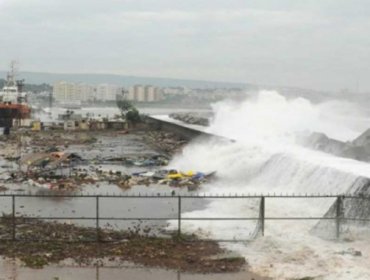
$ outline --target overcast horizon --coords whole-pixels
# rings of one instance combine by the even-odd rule
[[[353,91],[370,91],[370,66],[370,38],[366,35],[370,24],[370,2],[363,0],[308,0],[304,1],[290,0],[251,1],[245,0],[214,1],[194,0],[183,1],[171,0],[110,0],[106,1],[90,0],[27,0],[0,0],[0,30],[3,39],[0,55],[0,69],[6,70],[11,59],[19,60],[21,71],[56,73],[98,73],[132,76],[153,77],[287,86],[334,91],[345,89]]]

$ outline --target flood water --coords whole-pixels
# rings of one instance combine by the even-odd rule
[[[134,280],[138,279],[143,280],[143,279],[180,280],[210,280],[260,280],[267,279],[245,271],[237,273],[207,274],[195,274],[179,272],[177,271],[142,267],[127,263],[126,265],[118,267],[116,266],[109,266],[101,267],[97,266],[81,267],[70,265],[49,266],[42,269],[32,269],[21,266],[19,262],[10,259],[6,260],[0,259],[0,272],[1,270],[0,280],[71,280],[89,279],[92,280],[106,280],[127,279]]]
[[[153,184],[149,186],[139,185],[127,190],[121,188],[107,181],[101,181],[94,184],[83,185],[74,191],[68,192],[52,191],[41,187],[31,186],[27,180],[18,184],[10,183],[5,185],[10,189],[2,195],[13,194],[21,195],[15,198],[15,216],[23,216],[43,218],[60,218],[60,222],[72,223],[95,228],[97,214],[100,219],[99,223],[100,227],[107,227],[115,229],[131,229],[136,226],[152,228],[152,233],[156,235],[162,234],[169,220],[178,218],[178,200],[177,195],[194,194],[185,188],[176,188],[165,185]],[[146,144],[142,142],[140,134],[117,135],[102,134],[96,136],[97,142],[91,145],[70,145],[65,151],[76,153],[87,161],[82,165],[74,167],[86,171],[99,169],[104,171],[119,172],[123,174],[131,174],[137,172],[157,170],[165,167],[151,166],[147,167],[137,166],[126,166],[119,163],[104,164],[100,162],[105,159],[121,157],[141,157],[157,155],[160,153],[154,150]],[[207,199],[183,199],[180,212],[186,212],[190,210],[203,209],[207,203]],[[12,196],[0,196],[0,211],[5,214],[12,214]],[[2,172],[16,167],[13,163],[4,161]],[[84,197],[80,195],[101,196],[110,195],[106,198],[100,197],[97,211],[97,197]],[[153,198],[124,197],[129,195],[154,196]],[[77,197],[63,197],[63,195],[77,195]],[[38,196],[34,197],[24,196],[29,194]],[[57,197],[47,197],[51,195],[61,195]],[[123,217],[130,220],[118,220]],[[171,197],[160,197],[164,195]],[[68,170],[63,173],[67,174]],[[84,218],[80,220],[76,218]]]

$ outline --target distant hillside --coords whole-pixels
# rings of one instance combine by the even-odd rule
[[[314,90],[283,86],[261,85],[255,85],[244,83],[215,82],[211,81],[204,81],[180,79],[145,77],[128,76],[108,74],[70,74],[52,73],[30,72],[20,72],[19,79],[25,79],[25,90],[29,90],[37,92],[46,91],[51,91],[51,88],[44,84],[53,85],[53,82],[63,80],[71,82],[81,82],[94,85],[105,83],[114,84],[127,87],[137,84],[152,85],[162,87],[177,87],[182,86],[190,88],[206,89],[217,88],[225,88],[230,89],[235,88],[239,88],[247,90],[255,91],[259,89],[276,90],[288,98],[303,97],[308,99],[316,103],[332,99],[337,99],[358,100],[359,97],[351,96],[351,98],[342,96],[336,94]],[[0,79],[7,76],[5,71],[0,71]],[[1,80],[0,82],[0,88],[2,87]]]
[[[63,80],[71,82],[81,82],[96,85],[102,83],[107,83],[125,86],[131,86],[137,84],[143,84],[164,87],[171,87],[182,86],[192,88],[248,88],[250,85],[243,83],[214,82],[210,81],[204,81],[180,79],[145,77],[128,76],[108,74],[66,74],[50,73],[28,72],[21,72],[19,78],[25,79],[27,84],[41,84],[45,83],[52,84],[56,81]],[[6,76],[6,71],[0,71],[0,78],[1,78]]]

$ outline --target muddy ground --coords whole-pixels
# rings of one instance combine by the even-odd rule
[[[126,261],[151,267],[174,269],[181,271],[207,273],[232,272],[239,271],[245,266],[245,258],[225,255],[225,251],[219,247],[217,243],[212,241],[200,241],[194,236],[179,236],[174,233],[172,238],[162,238],[139,235],[137,230],[121,231],[102,229],[97,232],[95,228],[79,227],[75,225],[41,221],[36,219],[28,220],[18,218],[17,223],[17,241],[4,241],[0,243],[0,249],[1,255],[10,258],[19,258],[27,267],[36,268],[41,268],[46,265],[58,263],[66,259],[71,259],[80,265],[88,265],[95,264],[104,265],[102,259],[106,258],[117,263],[122,263]],[[12,220],[7,217],[3,217],[0,226],[0,230],[3,239],[10,237],[12,229]]]
[[[175,153],[180,152],[186,141],[170,133],[150,130],[144,127],[133,131],[115,131],[83,132],[45,131],[41,132],[19,131],[8,137],[0,137],[0,172],[0,191],[5,192],[36,193],[44,189],[58,193],[81,193],[86,186],[102,187],[106,183],[113,183],[124,191],[128,188],[136,188],[135,184],[123,186],[122,180],[130,171],[139,172],[164,168],[167,163],[164,159],[169,159]],[[5,240],[0,243],[0,254],[9,259],[17,258],[27,267],[39,268],[52,264],[57,264],[66,259],[71,259],[79,265],[103,265],[106,259],[118,263],[129,262],[146,266],[173,269],[180,271],[207,273],[236,272],[246,268],[245,259],[237,256],[231,256],[212,241],[200,241],[196,237],[173,234],[171,238],[157,237],[149,234],[151,228],[122,230],[104,228],[98,229],[71,224],[51,222],[34,218],[29,220],[24,213],[17,212],[15,241],[11,239],[14,224],[7,214],[3,214],[0,224],[0,239]],[[136,179],[136,185],[149,187],[153,182],[148,180],[147,185]],[[179,184],[168,184],[168,188],[182,188]],[[70,154],[77,154],[72,158],[66,157]],[[75,164],[71,165],[71,160],[78,160]],[[190,179],[186,178],[187,182],[194,183]],[[173,179],[165,179],[168,183]]]
[[[136,186],[143,185],[147,186],[158,183],[164,185],[175,185],[179,187],[188,187],[197,188],[203,179],[194,179],[190,177],[173,180],[167,179],[166,166],[174,153],[180,152],[186,141],[171,133],[152,130],[143,127],[130,131],[92,131],[80,132],[46,131],[39,132],[19,131],[7,137],[0,137],[0,191],[13,190],[12,183],[18,185],[17,190],[21,189],[23,184],[33,187],[64,191],[80,191],[84,185],[92,184],[97,185],[103,182],[113,183],[123,189],[129,189]],[[146,171],[152,171],[163,172],[154,176],[142,174]]]

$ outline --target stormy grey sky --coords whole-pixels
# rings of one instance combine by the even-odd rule
[[[181,0],[0,0],[0,69],[5,70],[10,60],[14,58],[20,61],[21,69],[42,72],[110,73],[130,75],[197,79],[219,81],[233,81],[263,84],[286,85],[336,91],[343,88],[356,89],[358,82],[360,91],[370,91],[370,0]]]

